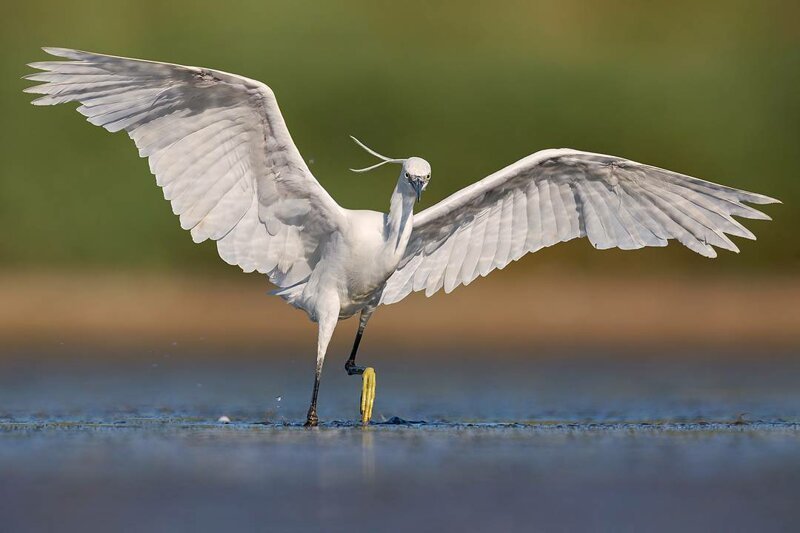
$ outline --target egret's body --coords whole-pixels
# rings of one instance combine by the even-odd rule
[[[368,421],[374,396],[374,371],[355,366],[355,356],[366,324],[378,305],[396,303],[413,291],[448,292],[538,249],[584,236],[597,248],[633,249],[664,245],[673,238],[703,256],[716,257],[715,247],[739,251],[726,234],[754,239],[753,234],[732,217],[770,218],[743,203],[767,204],[778,200],[612,156],[565,149],[539,151],[467,187],[416,215],[413,208],[430,180],[431,166],[421,158],[388,159],[358,143],[383,161],[363,171],[391,162],[403,165],[386,213],[345,209],[338,205],[314,178],[292,140],[271,90],[260,82],[214,70],[116,57],[64,49],[45,49],[49,53],[70,60],[31,64],[42,72],[27,77],[41,83],[26,90],[43,96],[33,102],[38,105],[77,101],[88,120],[111,131],[125,130],[145,157],[184,229],[190,230],[194,241],[216,240],[220,257],[248,272],[263,272],[278,289],[273,291],[319,324],[315,384],[306,424],[315,426],[318,389],[327,346],[338,320],[360,314],[360,322],[354,346],[345,367],[350,374],[364,374],[363,417]]]
[[[391,208],[388,213],[366,210],[342,209],[343,221],[341,227],[325,245],[321,260],[317,263],[308,279],[287,289],[274,292],[293,305],[306,311],[315,321],[334,294],[339,318],[348,318],[364,310],[376,307],[386,282],[396,270],[405,253],[413,225],[413,207],[417,193],[400,179],[392,197]]]

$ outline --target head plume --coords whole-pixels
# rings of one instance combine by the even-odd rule
[[[365,168],[359,169],[349,169],[352,171],[358,173],[367,172],[388,163],[396,163],[403,164],[407,159],[390,158],[382,155],[373,150],[351,135],[351,139],[359,146],[372,155],[382,160],[381,162]]]

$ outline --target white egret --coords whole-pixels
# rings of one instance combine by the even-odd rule
[[[362,416],[368,422],[374,398],[374,372],[355,365],[356,352],[368,321],[378,305],[396,303],[413,291],[448,292],[543,247],[586,236],[594,247],[630,249],[665,245],[672,238],[705,257],[716,257],[715,247],[739,252],[726,234],[752,239],[754,235],[732,217],[770,219],[744,203],[767,204],[778,200],[616,157],[567,149],[541,150],[459,191],[434,206],[415,214],[414,206],[431,179],[431,165],[420,157],[388,158],[356,142],[382,161],[360,172],[393,162],[402,167],[386,213],[341,208],[315,179],[292,140],[271,89],[260,82],[215,70],[117,57],[60,48],[44,48],[48,53],[67,60],[31,63],[39,72],[26,77],[40,83],[25,90],[42,96],[32,102],[38,106],[78,101],[78,111],[92,123],[113,132],[124,130],[133,139],[182,225],[196,242],[215,239],[221,259],[248,272],[262,272],[279,288],[273,292],[306,313],[318,326],[315,380],[306,425],[317,425],[317,397],[326,349],[338,320],[361,314],[354,346],[345,367],[349,374],[364,374]]]

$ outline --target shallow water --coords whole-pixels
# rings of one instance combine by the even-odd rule
[[[310,391],[311,361],[298,355],[263,361],[227,355],[227,359],[167,349],[115,361],[64,353],[56,359],[25,354],[0,360],[0,530],[138,531],[301,530],[471,530],[792,531],[800,486],[800,361],[794,354],[712,354],[700,350],[671,358],[655,352],[632,356],[558,353],[497,358],[464,353],[431,360],[383,356],[369,360],[378,370],[377,424],[365,429],[355,424],[360,381],[344,374],[339,361],[326,367],[320,401],[321,429],[300,428]],[[216,423],[220,415],[230,416],[232,424]]]

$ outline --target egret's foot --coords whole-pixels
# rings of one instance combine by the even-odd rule
[[[362,375],[365,371],[365,367],[355,365],[355,364],[352,360],[348,360],[345,364],[345,369],[348,375]]]
[[[310,410],[307,415],[307,419],[304,425],[306,427],[317,427],[319,422],[319,420],[315,410]]]
[[[376,394],[376,373],[372,367],[368,367],[362,370],[362,390],[360,406],[360,411],[362,419],[362,423],[365,425],[369,424],[372,416],[373,407]]]

